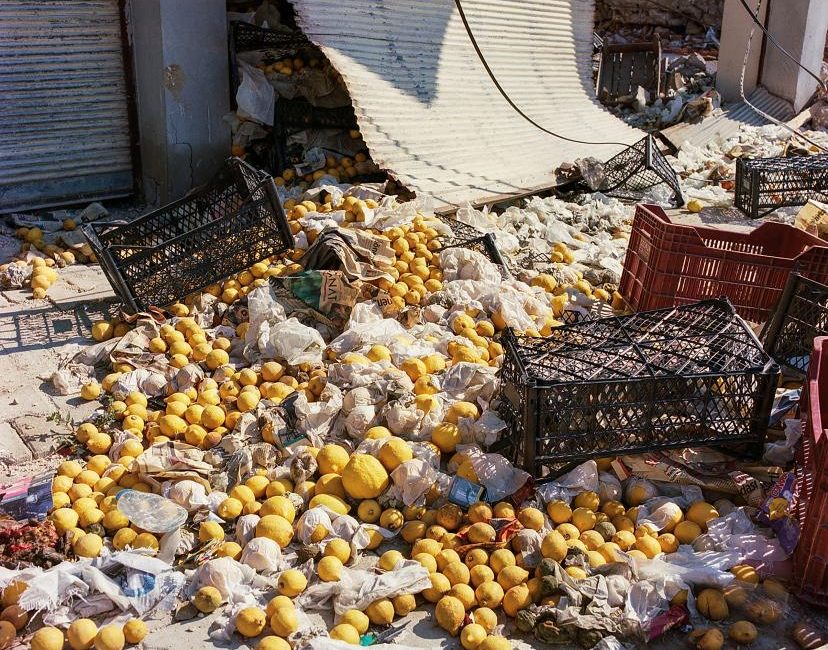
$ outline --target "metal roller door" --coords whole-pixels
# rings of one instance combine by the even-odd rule
[[[134,190],[121,21],[118,0],[1,0],[0,5],[0,177],[0,212],[127,195]]]

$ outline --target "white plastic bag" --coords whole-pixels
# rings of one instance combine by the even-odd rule
[[[273,126],[276,96],[274,90],[263,71],[240,60],[238,62],[242,80],[236,94],[237,112],[241,117],[270,126]]]
[[[269,538],[265,537],[255,537],[245,544],[240,560],[241,563],[251,567],[257,571],[264,573],[271,573],[280,570],[282,559],[281,549],[277,543]]]

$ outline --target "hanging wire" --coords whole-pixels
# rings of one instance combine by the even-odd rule
[[[590,142],[564,136],[549,130],[539,124],[520,109],[520,108],[509,96],[499,82],[489,65],[475,37],[467,19],[460,0],[454,0],[466,31],[475,50],[488,75],[501,95],[516,112],[528,122],[540,130],[552,136],[562,140],[574,143],[586,145],[604,146],[608,145],[621,146],[627,148],[631,146],[627,143],[613,142]]]

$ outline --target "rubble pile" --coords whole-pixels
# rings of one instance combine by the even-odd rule
[[[671,165],[676,169],[682,182],[683,192],[688,199],[697,201],[694,206],[706,206],[728,207],[733,204],[736,170],[736,159],[741,157],[758,158],[785,156],[802,156],[822,153],[818,147],[795,136],[784,127],[769,125],[762,127],[742,127],[737,135],[724,141],[714,140],[702,148],[686,143],[675,156],[669,158]],[[828,147],[828,137],[823,133],[811,131],[807,135],[812,141],[824,147]],[[772,218],[793,221],[793,212],[782,208]]]
[[[724,0],[703,0],[692,3],[687,3],[676,0],[599,0],[596,4],[596,22],[608,22],[625,25],[654,25],[662,27],[681,28],[689,34],[704,33],[707,29],[721,24]]]

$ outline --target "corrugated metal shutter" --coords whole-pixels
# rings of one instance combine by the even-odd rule
[[[498,195],[519,194],[555,183],[554,169],[562,162],[589,155],[603,160],[623,149],[623,145],[590,146],[559,139],[538,130],[511,108],[495,87],[476,54],[452,0],[291,0],[305,34],[319,45],[344,78],[352,99],[361,131],[375,161],[409,187],[449,205],[481,200]],[[644,136],[608,112],[596,100],[592,78],[593,0],[463,0],[462,4],[475,37],[501,85],[517,105],[544,128],[574,139],[632,144]]]
[[[133,187],[126,85],[124,72],[120,14],[117,0],[0,0],[0,212],[130,194]]]

